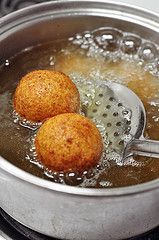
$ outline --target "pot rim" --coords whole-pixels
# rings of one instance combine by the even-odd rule
[[[28,173],[9,162],[0,155],[0,171],[5,174],[6,173],[14,178],[18,178],[19,180],[28,184],[32,184],[38,187],[44,188],[50,191],[54,191],[67,194],[87,196],[106,197],[110,197],[114,196],[115,197],[131,195],[138,194],[143,192],[147,192],[159,188],[159,179],[152,180],[152,181],[136,185],[126,187],[112,188],[103,188],[99,189],[93,188],[83,188],[72,186],[64,185],[40,178]],[[108,0],[99,0],[98,2],[95,0],[82,0],[78,1],[74,0],[59,0],[57,1],[44,3],[40,3],[36,5],[27,7],[23,9],[17,11],[1,18],[0,21],[0,28],[13,21],[16,19],[18,14],[20,18],[24,16],[28,13],[33,12],[40,9],[44,12],[43,7],[56,6],[56,4],[59,6],[67,3],[77,5],[75,4],[83,3],[92,4],[90,3],[106,4],[111,5],[115,7],[115,5],[119,12],[121,7],[130,11],[130,13],[134,12],[139,14],[136,16],[147,18],[155,24],[159,24],[159,19],[157,15],[151,11],[145,9],[141,7],[137,7],[133,5],[120,2],[116,3]],[[60,11],[62,8],[57,10]],[[1,35],[1,30],[0,33]]]

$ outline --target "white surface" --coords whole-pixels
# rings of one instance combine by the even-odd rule
[[[129,4],[134,5],[147,9],[151,11],[153,11],[159,14],[159,1],[157,0],[111,0],[114,2],[121,2]]]

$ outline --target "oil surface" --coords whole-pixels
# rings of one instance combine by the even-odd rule
[[[12,100],[15,89],[22,76],[31,71],[37,69],[54,69],[59,70],[70,76],[77,86],[80,92],[82,103],[90,104],[89,110],[86,115],[92,119],[91,109],[95,107],[89,103],[90,96],[94,95],[94,89],[92,86],[97,80],[104,81],[115,81],[126,85],[138,95],[144,104],[147,115],[147,123],[144,137],[159,140],[159,95],[158,91],[159,83],[158,75],[159,63],[157,54],[157,46],[129,33],[124,33],[115,29],[103,28],[88,32],[77,34],[69,39],[53,42],[27,49],[18,54],[10,59],[8,59],[0,69],[0,154],[9,161],[15,165],[37,176],[57,182],[62,182],[63,176],[56,173],[54,175],[50,172],[44,170],[42,165],[35,161],[34,156],[35,155],[33,141],[36,126],[31,126],[25,121],[20,121],[18,117],[13,113]],[[77,185],[85,187],[117,187],[137,184],[149,181],[159,177],[159,161],[154,159],[139,157],[128,159],[123,165],[116,154],[105,161],[104,167],[98,166],[94,172],[91,170],[86,173],[84,182],[78,174],[70,173],[65,176],[65,184]],[[106,125],[104,131],[108,129],[110,125]],[[110,147],[110,139],[108,139],[108,146]]]

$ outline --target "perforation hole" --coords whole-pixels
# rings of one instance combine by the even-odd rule
[[[119,145],[122,146],[124,145],[124,141],[122,139],[120,142],[119,140]]]
[[[123,124],[121,122],[117,122],[116,125],[117,126],[121,126]]]
[[[112,96],[111,98],[110,96],[109,101],[115,101],[115,100]]]
[[[111,105],[107,105],[106,108],[106,109],[110,109],[111,107]]]
[[[122,103],[118,103],[118,107],[119,107],[123,106]]]
[[[128,115],[129,111],[127,110],[123,110],[125,111],[122,111],[123,116],[124,115]]]
[[[111,140],[109,143],[109,146],[113,145],[112,144]]]
[[[131,123],[131,121],[127,120],[126,123],[128,125],[132,124]]]
[[[113,115],[115,117],[119,116],[118,115],[118,112],[114,112]]]
[[[102,116],[105,118],[107,117],[107,114],[105,113],[104,112]]]

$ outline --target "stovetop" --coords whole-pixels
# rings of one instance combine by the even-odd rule
[[[0,236],[4,237],[7,240],[57,240],[57,239],[46,236],[36,232],[24,226],[16,221],[7,214],[0,208]],[[157,228],[152,230],[147,233],[143,234],[140,236],[128,239],[126,240],[159,240],[159,227]]]
[[[51,238],[38,233],[27,228],[20,224],[14,220],[9,216],[1,209],[0,210],[0,238],[3,237],[7,240],[56,240],[53,238]],[[0,0],[0,17],[5,15],[14,11],[30,5],[45,2],[47,1],[41,0]],[[128,240],[159,240],[159,227],[155,229],[154,229],[148,233],[142,235]]]
[[[0,208],[0,237],[1,235],[7,240],[57,240],[54,238],[48,237],[39,233],[36,232],[24,226],[16,221],[11,217],[7,214]]]

